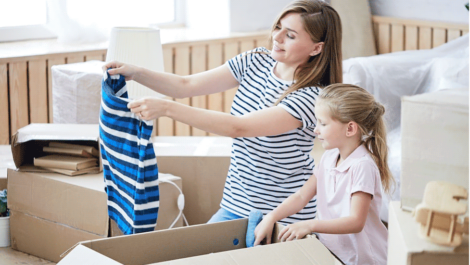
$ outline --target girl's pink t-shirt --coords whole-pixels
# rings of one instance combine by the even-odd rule
[[[323,244],[346,264],[387,264],[387,241],[388,233],[386,228],[379,217],[382,200],[381,191],[381,182],[379,170],[371,156],[364,145],[360,145],[336,168],[336,162],[340,153],[338,149],[327,150],[322,157],[319,166],[315,167],[314,172],[317,179],[317,218],[320,220],[329,220],[350,216],[351,200],[353,193],[360,191],[373,195],[364,228],[361,232],[353,234],[319,234],[320,240]]]

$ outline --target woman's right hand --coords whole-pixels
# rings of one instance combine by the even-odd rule
[[[107,69],[112,68],[107,72],[111,75],[115,75],[119,74],[124,76],[126,81],[135,80],[135,75],[139,72],[140,68],[136,66],[115,61],[111,61],[113,62],[106,63],[102,68],[105,73]]]
[[[270,244],[271,242],[272,234],[275,222],[277,221],[272,218],[273,217],[268,214],[263,219],[257,226],[254,232],[255,236],[255,240],[254,245],[255,246],[259,245],[266,237],[266,244]]]

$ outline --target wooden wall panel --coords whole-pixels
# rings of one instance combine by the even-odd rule
[[[0,144],[5,145],[10,143],[10,120],[9,102],[8,79],[8,68],[7,64],[0,64]]]
[[[191,74],[194,74],[206,71],[207,67],[206,45],[204,44],[202,45],[198,45],[192,46],[191,55]],[[192,106],[199,108],[207,109],[207,95],[202,95],[200,96],[196,96],[192,98]],[[192,136],[206,136],[209,134],[202,130],[192,127]]]
[[[67,64],[76,63],[84,62],[85,60],[85,56],[80,54],[78,55],[71,55],[68,57],[66,59]]]
[[[432,29],[429,27],[420,27],[419,30],[419,41],[418,46],[420,50],[423,49],[428,49],[432,48]]]
[[[10,104],[11,126],[11,130],[10,134],[13,135],[15,134],[17,130],[29,124],[29,105],[28,98],[27,75],[27,62],[16,62],[14,63],[10,63],[9,68],[9,86]]]
[[[157,128],[158,132],[157,135],[162,136],[173,136],[174,134],[174,120],[167,117],[162,117],[158,119],[158,124]],[[167,46],[163,48],[164,63],[164,71],[167,73],[174,73],[173,66],[173,48],[169,46]],[[166,97],[168,98],[165,99],[172,100],[174,99],[172,98]]]
[[[272,47],[270,47],[269,42],[269,35],[266,35],[255,39],[255,47],[264,47],[268,49],[269,50],[271,50]]]
[[[65,64],[65,57],[53,57],[47,60],[48,74],[48,113],[49,113],[48,117],[49,123],[53,123],[53,111],[52,82],[52,66],[57,65]]]
[[[47,62],[44,60],[33,60],[29,62],[28,66],[29,74],[29,89],[30,111],[30,123],[48,123],[48,104],[47,106],[48,98],[47,75]]]
[[[417,50],[418,48],[418,27],[416,26],[406,26],[405,29],[405,50]]]
[[[245,41],[241,41],[240,44],[240,53],[247,52],[245,51],[250,51],[257,47],[256,45],[256,41],[252,40],[247,40]]]
[[[379,35],[378,44],[378,52],[379,54],[390,53],[390,25],[388,24],[387,24],[382,23],[378,24],[378,37]]]
[[[102,54],[92,54],[94,55],[89,55],[85,56],[85,61],[97,60],[100,61],[105,61],[105,56]]]
[[[223,46],[220,42],[215,44],[208,44],[208,69],[213,69],[223,64],[224,64],[223,57]],[[223,99],[224,93],[220,92],[218,93],[208,95],[208,109],[221,112],[223,111]],[[212,133],[209,133],[210,136],[216,136]]]
[[[433,29],[432,40],[432,48],[437,47],[445,43],[446,43],[446,30],[441,28],[435,28]]]
[[[174,64],[175,74],[184,76],[190,74],[190,50],[188,46],[181,47],[176,47],[174,56],[175,58]],[[175,135],[182,136],[190,136],[191,134],[190,126],[179,122],[175,121]],[[186,98],[182,99],[175,99],[177,102],[188,105],[191,105],[190,98]]]
[[[393,24],[391,28],[391,34],[392,39],[391,44],[391,52],[402,51],[404,50],[405,37],[404,32],[404,26],[400,24]]]
[[[231,42],[229,43],[225,43],[224,48],[224,61],[226,61],[232,59],[232,58],[240,53],[239,49],[239,45],[238,42]],[[235,95],[239,87],[235,87],[224,92],[224,112],[229,113],[230,113],[231,106]]]
[[[449,42],[461,36],[461,30],[457,29],[449,29],[447,32],[447,42]]]

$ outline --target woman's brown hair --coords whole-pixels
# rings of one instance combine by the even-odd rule
[[[283,95],[277,100],[276,105],[290,93],[304,87],[314,86],[323,87],[336,83],[342,83],[342,52],[341,48],[342,36],[342,31],[340,18],[336,11],[328,4],[319,0],[299,0],[291,3],[284,9],[275,21],[272,28],[272,32],[275,30],[281,19],[290,13],[296,13],[300,15],[304,28],[311,38],[314,43],[324,42],[323,49],[320,54],[313,56],[304,64],[298,66],[294,73],[293,77],[295,81]],[[269,41],[270,47],[272,47],[273,42],[272,35]]]
[[[376,163],[380,172],[381,180],[384,191],[389,192],[394,182],[393,177],[389,169],[387,161],[388,157],[388,150],[386,136],[386,128],[383,116],[386,110],[383,105],[375,101],[375,97],[364,89],[357,86],[346,84],[333,84],[323,89],[320,94],[318,104],[326,104],[332,118],[342,123],[354,122],[358,125],[361,135],[361,144],[364,144]]]

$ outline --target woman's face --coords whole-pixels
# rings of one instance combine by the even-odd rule
[[[300,15],[297,13],[289,13],[282,18],[272,33],[273,45],[271,55],[276,61],[280,62],[292,67],[296,67],[301,64],[307,62],[310,57],[319,53],[321,49],[318,52],[318,42],[316,45],[311,39],[309,34],[305,30]]]

